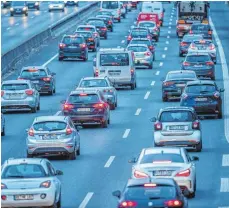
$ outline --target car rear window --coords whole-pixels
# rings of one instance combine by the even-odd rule
[[[125,192],[125,198],[130,199],[136,199],[141,200],[141,199],[149,201],[149,198],[163,198],[168,199],[175,198],[176,196],[176,190],[174,186],[159,185],[155,187],[149,187],[139,186],[129,187]]]
[[[118,9],[119,8],[119,4],[118,1],[103,1],[102,4],[102,8],[105,9]]]
[[[95,32],[95,28],[91,27],[79,27],[78,26],[77,31],[90,31]]]
[[[92,87],[108,87],[108,85],[106,81],[107,80],[101,79],[94,79],[92,80],[84,80],[81,82],[79,87],[87,88]]]
[[[66,44],[82,44],[83,42],[83,38],[81,37],[64,37],[62,42]]]
[[[147,31],[143,30],[133,30],[131,33],[132,36],[147,36],[148,35]]]
[[[135,40],[133,39],[130,44],[147,44],[145,45],[150,46],[151,44],[149,40]]]
[[[98,103],[100,101],[98,95],[96,94],[91,94],[81,93],[83,94],[78,94],[70,95],[67,101],[69,103],[74,104],[83,103],[87,104],[92,103]]]
[[[184,110],[180,110],[182,111],[176,110],[178,111],[166,111],[162,112],[162,114],[160,116],[159,120],[162,122],[186,122],[193,121],[193,116],[192,112],[191,112],[187,110],[186,111]]]
[[[12,6],[25,6],[25,2],[23,1],[12,1]]]
[[[107,54],[101,54],[100,57],[100,65],[103,66],[128,66],[129,64],[129,54],[127,53],[109,53]]]
[[[144,52],[148,50],[149,49],[143,46],[129,46],[128,49],[129,50],[136,52]]]
[[[188,73],[182,72],[184,73],[169,73],[167,77],[167,79],[172,80],[177,80],[184,79],[188,80],[189,79],[191,80],[196,79],[196,74],[194,73]]]
[[[156,24],[152,22],[140,22],[139,25],[139,27],[155,27]]]
[[[24,90],[29,89],[29,88],[28,84],[3,84],[2,86],[2,90],[10,90],[8,91],[13,90],[11,91]]]
[[[105,15],[112,16],[112,13],[108,11],[101,11],[97,13],[99,14],[97,15]]]
[[[81,36],[86,37],[84,38],[88,38],[92,37],[92,33],[88,32],[77,32],[74,34]]]
[[[210,29],[209,25],[192,25],[191,29],[193,30],[197,30],[206,31]]]
[[[160,154],[154,153],[156,154],[145,154],[141,161],[140,160],[140,164],[151,163],[161,163],[165,162],[172,163],[183,163],[184,161],[181,155],[180,154],[170,153],[158,153]]]
[[[96,20],[97,21],[91,20],[93,21],[88,21],[87,24],[97,26],[104,27],[105,26],[104,21],[100,20],[102,21]]]
[[[47,177],[47,175],[45,172],[45,171],[41,165],[33,164],[20,164],[16,165],[10,165],[5,168],[2,173],[2,179],[7,179],[24,178],[34,178]]]
[[[20,77],[24,78],[28,78],[41,77],[46,77],[47,75],[46,71],[43,69],[29,69],[27,70],[23,70],[21,73]]]
[[[211,59],[209,55],[190,55],[186,57],[186,61],[189,62],[204,62],[211,61]]]
[[[196,40],[194,41],[193,41],[196,46],[208,46],[213,43],[211,42],[213,41],[200,40],[201,41]]]
[[[195,40],[198,40],[203,38],[204,37],[200,35],[197,35],[193,36],[184,36],[182,41],[187,42],[191,42]]]
[[[198,93],[196,94],[203,93],[211,93],[216,91],[216,89],[215,85],[207,84],[203,84],[201,85],[190,85],[186,87],[185,92],[188,93]]]
[[[64,130],[66,128],[67,124],[65,122],[55,121],[43,121],[45,122],[40,122],[33,124],[33,127],[35,131],[51,131]]]

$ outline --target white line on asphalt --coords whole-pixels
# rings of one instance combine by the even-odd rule
[[[169,41],[166,41],[166,44],[169,44]]]
[[[88,203],[92,197],[94,193],[92,192],[88,192],[86,196],[80,205],[79,208],[85,208]]]
[[[166,47],[163,49],[166,51],[169,49]]]
[[[9,15],[6,15],[8,14],[4,15],[6,17]]]
[[[163,62],[160,62],[159,66],[161,66],[159,67],[163,66]],[[162,55],[162,57],[163,57],[163,56]]]
[[[171,23],[173,22],[169,22],[169,25],[173,24]]]
[[[227,61],[226,60],[225,55],[221,42],[217,33],[214,25],[212,21],[211,17],[209,18],[211,27],[213,30],[213,34],[215,38],[216,44],[217,42],[220,58],[221,63],[222,67],[222,71],[224,84],[225,93],[224,91],[224,113],[225,117],[224,118],[224,126],[225,136],[229,144],[229,70],[227,65]]]
[[[53,115],[55,116],[59,116],[61,113],[61,111],[59,111],[55,114]]]
[[[167,27],[170,29],[171,29],[171,26]]]
[[[121,43],[125,43],[125,40],[122,40]]]
[[[42,65],[44,68],[46,66],[58,56],[58,54],[55,55]]]
[[[229,154],[224,154],[222,160],[222,166],[229,166]]]
[[[168,31],[169,35],[171,32],[172,31]]]
[[[104,166],[104,168],[109,168],[111,164],[115,158],[115,156],[110,156],[108,160]]]
[[[128,36],[125,36],[126,39]]]
[[[47,13],[49,11],[44,11],[44,13]]]
[[[165,58],[167,56],[164,54],[163,53],[162,58]]]
[[[147,91],[144,97],[145,100],[148,99],[149,95],[150,95],[150,91]]]
[[[12,28],[8,27],[7,30],[10,30]]]
[[[221,181],[220,192],[229,192],[229,178],[221,178]]]
[[[172,21],[172,18],[170,18],[170,21]]]
[[[35,17],[33,16],[30,18],[33,19]]]
[[[160,73],[160,71],[158,71],[157,70],[156,75],[159,75]]]
[[[229,206],[225,207],[217,207],[220,208],[229,208]]]
[[[154,86],[155,85],[155,81],[152,81],[151,84],[151,86]]]
[[[126,129],[123,135],[123,138],[127,138],[129,134],[131,129]]]
[[[18,26],[19,24],[20,23],[16,23],[15,26]]]
[[[170,37],[168,34],[167,38],[169,39]]]
[[[141,108],[138,108],[136,111],[135,115],[138,116],[140,114],[141,110]]]

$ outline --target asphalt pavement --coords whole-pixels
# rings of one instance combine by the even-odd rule
[[[111,112],[111,124],[107,129],[95,128],[88,128],[80,130],[81,140],[81,155],[74,161],[56,158],[51,160],[55,167],[63,171],[64,175],[60,177],[62,184],[62,208],[86,208],[107,208],[116,207],[116,200],[111,194],[115,189],[123,190],[125,184],[131,173],[131,166],[127,160],[139,154],[142,148],[153,146],[153,124],[148,120],[152,117],[156,116],[160,108],[168,106],[178,106],[180,102],[171,102],[163,103],[161,97],[161,78],[166,76],[168,71],[180,69],[181,59],[178,55],[178,40],[176,36],[176,12],[173,8],[173,4],[164,4],[166,9],[164,25],[161,29],[161,35],[156,47],[156,59],[153,70],[137,70],[137,90],[122,89],[118,91],[118,108]],[[57,54],[59,39],[52,41],[29,59],[24,65],[42,65],[47,62],[51,71],[56,72],[57,93],[53,96],[41,96],[41,109],[37,114],[25,113],[13,113],[5,115],[6,123],[6,136],[2,138],[2,162],[11,157],[26,157],[26,134],[25,129],[29,128],[35,116],[48,115],[54,115],[60,111],[60,101],[66,99],[67,95],[77,84],[82,77],[93,76],[93,53],[90,52],[88,62],[74,61],[59,62],[56,57],[52,61],[46,62]],[[200,161],[196,163],[197,169],[197,190],[195,198],[189,200],[190,208],[229,208],[229,146],[224,133],[224,120],[207,119],[202,121],[203,149],[201,153],[189,153],[200,157]],[[101,40],[101,47],[109,47],[126,46],[126,38],[129,29],[133,24],[139,11],[132,10],[121,23],[115,23],[114,32],[108,34],[108,40]],[[219,87],[223,87],[221,62],[216,63],[216,81]],[[224,22],[220,21],[221,27],[219,34],[229,31]],[[214,8],[219,9],[215,2],[211,8],[213,15]],[[217,28],[216,22],[218,17],[212,16],[212,20]],[[228,40],[222,48],[226,51],[229,44]],[[6,79],[15,79],[17,75],[11,75]]]

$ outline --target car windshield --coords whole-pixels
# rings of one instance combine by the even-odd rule
[[[77,32],[74,34],[88,38],[92,37],[92,33],[88,32]]]
[[[24,6],[25,4],[25,2],[23,1],[12,1],[12,6]]]
[[[183,79],[188,80],[192,80],[196,79],[196,74],[194,73],[187,73],[184,72],[180,73],[169,73],[167,77],[168,80],[181,80]]]
[[[119,7],[119,2],[117,1],[103,1],[102,4],[102,8],[105,9],[118,9]]]
[[[150,46],[151,44],[149,40],[137,40],[133,39],[130,44],[147,44],[145,45]]]
[[[141,161],[140,160],[140,164],[151,163],[161,163],[165,162],[172,163],[184,163],[184,161],[181,155],[180,154],[170,153],[162,153],[164,154],[160,153],[155,153],[153,154],[145,154]]]
[[[109,53],[107,54],[101,54],[100,57],[100,65],[103,66],[128,66],[129,64],[129,57],[128,53]]]
[[[92,80],[84,80],[81,82],[79,87],[85,88],[96,87],[108,87],[108,85],[106,81],[107,80],[101,79],[94,79]]]
[[[192,25],[191,29],[197,31],[195,30],[200,31],[206,31],[210,29],[209,25]]]
[[[30,89],[29,88],[28,84],[23,84],[25,83],[21,84],[3,84],[2,86],[2,90],[12,91],[11,90],[13,91],[22,90]]]
[[[65,44],[82,44],[83,42],[83,38],[81,37],[64,37],[62,42]]]
[[[45,122],[40,122],[33,124],[33,127],[35,131],[49,131],[64,130],[66,128],[67,124],[65,122],[55,121],[43,121]]]
[[[209,55],[189,55],[186,57],[186,61],[189,62],[206,62],[211,61],[211,59]]]
[[[143,46],[129,46],[128,49],[129,50],[136,52],[144,52],[148,50],[149,49]]]
[[[112,13],[108,11],[101,11],[97,13],[99,14],[97,15],[105,15],[112,16]]]
[[[198,40],[203,38],[203,36],[199,35],[192,36],[186,35],[184,36],[182,41],[185,42],[191,42],[195,40]]]
[[[67,102],[72,104],[83,103],[87,104],[94,103],[98,103],[100,101],[98,95],[96,94],[91,94],[81,93],[83,94],[78,94],[70,95],[67,101]]]
[[[105,26],[104,21],[96,20],[91,20],[93,21],[88,21],[87,24],[97,26],[104,27]]]
[[[168,199],[175,198],[176,196],[176,191],[175,187],[171,186],[163,185],[159,185],[155,187],[149,187],[139,186],[129,187],[125,192],[125,198],[131,200],[131,199],[136,200],[146,200],[148,201],[150,199],[160,199],[160,198],[164,199]]]
[[[193,116],[191,112],[187,110],[186,111],[184,110],[180,110],[182,111],[176,110],[178,111],[166,111],[162,112],[162,114],[160,116],[159,120],[162,122],[188,122],[193,121]]]
[[[143,30],[133,30],[131,33],[131,35],[135,37],[138,36],[144,36],[144,37],[148,35],[147,31]]]
[[[216,89],[215,85],[209,84],[203,84],[199,85],[190,85],[186,87],[185,92],[188,93],[200,94],[201,93],[212,93],[216,91]]]
[[[27,70],[23,70],[21,73],[20,77],[24,78],[28,78],[41,77],[46,77],[47,75],[46,71],[43,69],[29,69]]]
[[[47,177],[47,175],[45,172],[45,171],[41,165],[33,164],[20,164],[16,165],[10,165],[5,168],[2,173],[2,179],[7,179],[24,178],[34,178]]]
[[[78,26],[77,31],[90,31],[95,32],[95,28],[91,27],[79,27]]]
[[[155,27],[156,24],[153,22],[140,22],[138,26],[141,27]]]

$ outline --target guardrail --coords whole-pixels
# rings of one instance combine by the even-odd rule
[[[11,71],[15,70],[15,67],[18,62],[22,61],[31,54],[31,52],[35,49],[39,48],[44,42],[53,37],[53,32],[54,32],[64,26],[70,21],[76,20],[80,19],[80,16],[87,12],[91,9],[97,7],[98,3],[99,2],[92,2],[91,4],[87,5],[84,7],[73,13],[68,15],[60,20],[49,26],[48,28],[25,41],[21,44],[13,49],[7,52],[1,56],[1,72],[2,76],[8,72]]]

